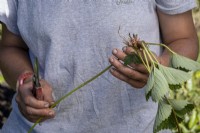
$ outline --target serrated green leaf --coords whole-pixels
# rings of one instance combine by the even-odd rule
[[[176,69],[169,67],[164,66],[162,65],[158,65],[159,69],[163,74],[169,84],[176,85],[182,84],[183,83],[188,80],[192,78],[192,73],[186,72]]]
[[[153,129],[154,133],[155,133],[163,129],[166,129],[170,127],[174,127],[172,126],[170,126],[169,121],[170,116],[172,112],[172,108],[171,105],[170,105],[163,101],[160,101],[158,105],[157,115],[156,116],[154,124],[154,128]]]
[[[170,104],[173,108],[175,110],[181,110],[185,108],[189,103],[188,101],[184,100],[170,99],[168,99],[168,100]]]
[[[126,66],[132,63],[139,64],[143,63],[142,62],[139,56],[135,53],[132,53],[128,55],[124,58],[124,65]]]
[[[180,83],[179,85],[173,85],[169,84],[169,88],[172,90],[180,89],[181,87]]]
[[[192,71],[196,71],[196,70],[200,69],[200,63],[199,63],[195,61],[185,57],[177,54],[173,54],[171,59],[171,63],[172,67],[177,68],[181,68]]]
[[[148,101],[151,94],[151,91],[153,87],[154,83],[154,75],[153,68],[149,76],[147,83],[145,87],[145,92],[146,100]]]
[[[154,133],[158,132],[165,129],[170,129],[171,130],[176,128],[176,123],[173,116],[172,111],[170,115],[170,116],[160,124],[157,128],[157,129],[154,130]]]
[[[168,99],[168,100],[170,104],[174,110],[177,116],[181,118],[183,118],[186,113],[188,113],[194,109],[194,105],[191,103],[190,103],[186,100],[182,100],[172,99]]]
[[[152,100],[156,102],[160,100],[167,94],[169,90],[169,86],[164,76],[161,72],[160,70],[155,67],[153,68],[154,70],[153,69],[154,75],[154,83],[153,88],[151,92],[151,94]]]

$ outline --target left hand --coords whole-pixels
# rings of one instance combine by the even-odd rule
[[[149,75],[149,74],[144,65],[142,64],[136,64],[132,63],[128,66],[125,66],[123,63],[124,58],[134,50],[130,47],[127,47],[127,46],[123,48],[123,51],[118,49],[114,49],[112,52],[113,55],[109,58],[109,60],[113,67],[110,71],[112,75],[121,80],[127,83],[136,88],[141,88],[145,86],[147,82]]]

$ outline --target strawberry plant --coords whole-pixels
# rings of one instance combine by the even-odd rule
[[[195,71],[200,68],[200,64],[197,62],[190,59],[177,54],[164,44],[160,44],[150,43],[143,41],[139,41],[137,35],[133,35],[129,34],[129,39],[123,38],[125,43],[129,47],[131,47],[135,50],[124,58],[124,65],[128,66],[132,63],[139,64],[143,64],[149,73],[149,77],[147,83],[145,87],[145,94],[147,102],[151,98],[154,102],[158,103],[157,113],[155,117],[153,132],[156,133],[164,129],[176,130],[178,133],[182,133],[182,129],[179,124],[184,120],[184,116],[188,113],[193,110],[194,104],[189,102],[188,100],[178,99],[174,97],[175,90],[180,90],[182,85],[193,76],[191,71]],[[170,62],[170,67],[163,66],[157,59],[154,54],[150,51],[149,46],[156,45],[163,47],[169,51],[171,55]],[[50,108],[53,108],[63,100],[78,90],[82,87],[93,81],[97,78],[102,74],[111,68],[111,64],[95,76],[88,80],[71,91],[56,101]],[[30,129],[28,132],[30,133],[33,129],[44,117],[40,117],[37,121]]]

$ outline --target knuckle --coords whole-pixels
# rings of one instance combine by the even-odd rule
[[[122,72],[124,72],[126,70],[126,66],[125,68],[121,63],[118,63],[116,66],[116,68]]]
[[[30,107],[26,107],[25,109],[27,114],[30,115],[32,115],[32,111]]]
[[[31,99],[28,95],[24,100],[25,105],[30,105],[31,101]]]

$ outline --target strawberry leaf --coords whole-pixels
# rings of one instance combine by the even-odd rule
[[[153,132],[155,133],[161,130],[170,128],[175,127],[175,125],[174,127],[175,123],[170,123],[170,125],[168,125],[169,121],[172,121],[170,120],[174,118],[171,116],[172,112],[172,108],[171,105],[170,105],[163,101],[160,101],[158,105],[157,115],[156,116],[154,124]]]
[[[154,83],[151,93],[152,100],[156,102],[162,99],[165,95],[166,94],[167,94],[169,90],[169,86],[167,82],[167,81],[164,76],[161,72],[160,70],[155,67],[154,67],[152,71],[153,71],[154,77]]]
[[[143,63],[142,62],[139,56],[135,53],[132,53],[128,55],[124,58],[124,65],[126,66],[132,63],[139,64]]]
[[[193,104],[188,102],[189,101],[184,100],[170,99],[168,99],[168,100],[170,104],[174,110],[176,114],[179,118],[183,118],[186,113],[188,113],[194,109],[194,105]]]
[[[185,72],[180,70],[168,67],[162,65],[158,65],[159,69],[163,74],[169,84],[176,85],[182,84],[183,83],[188,80],[191,79],[192,75],[192,73]]]
[[[199,63],[195,61],[185,57],[177,54],[173,54],[171,59],[171,63],[172,67],[176,68],[180,68],[191,71],[195,71],[199,69],[200,69],[200,63]]]

